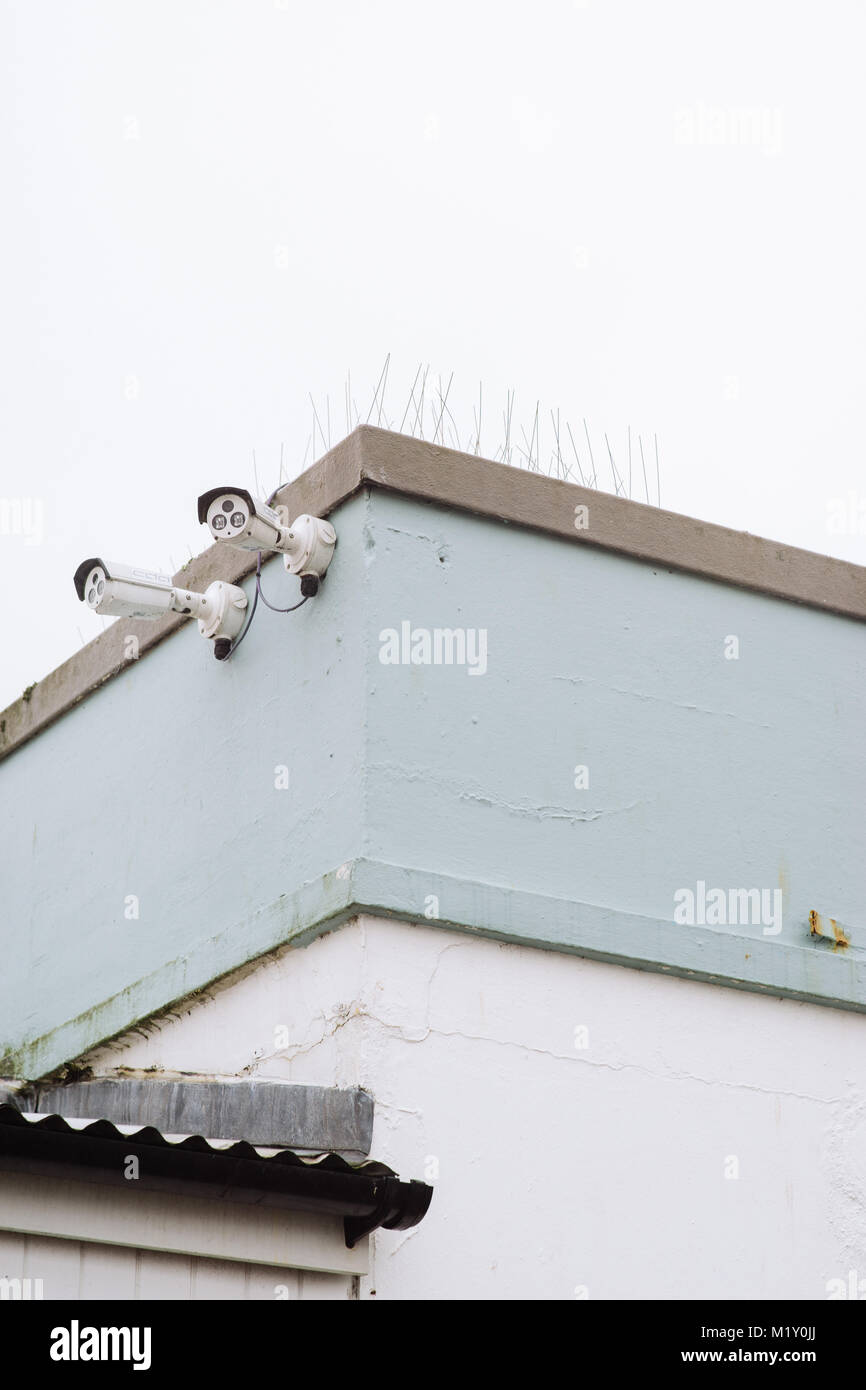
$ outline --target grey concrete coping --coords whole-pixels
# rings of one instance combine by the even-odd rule
[[[866,567],[758,537],[374,427],[360,426],[277,495],[293,516],[307,512],[324,517],[362,487],[380,487],[448,507],[545,532],[575,544],[591,545],[645,562],[679,570],[862,621],[866,620]],[[120,620],[0,713],[0,761],[130,664],[124,653],[124,638],[136,635],[140,657],[173,633],[187,620],[174,614],[163,621]],[[216,578],[237,583],[255,569],[255,554],[213,544],[178,573],[174,582],[201,590]],[[586,528],[575,528],[575,507],[588,508]]]
[[[32,1089],[6,1099],[24,1111],[55,1114],[71,1119],[105,1119],[114,1124],[152,1126],[164,1134],[200,1135],[210,1139],[244,1140],[255,1145],[369,1155],[372,1133],[374,1105],[370,1094],[358,1088],[340,1089],[262,1080],[231,1081],[106,1078]]]

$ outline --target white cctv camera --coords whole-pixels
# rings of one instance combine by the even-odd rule
[[[222,657],[228,654],[228,646],[242,629],[248,600],[242,588],[219,581],[212,582],[204,593],[175,587],[170,576],[145,569],[107,562],[97,557],[83,561],[74,574],[75,589],[79,599],[95,612],[104,616],[157,619],[170,612],[197,617],[200,634],[215,641],[215,654]]]
[[[336,532],[330,522],[304,514],[289,525],[286,507],[273,508],[244,489],[223,487],[210,490],[198,498],[198,516],[201,523],[208,525],[214,540],[252,551],[275,551],[283,554],[285,568],[292,573],[319,579],[325,574],[331,560],[336,542]]]

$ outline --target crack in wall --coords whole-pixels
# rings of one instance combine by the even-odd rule
[[[618,687],[605,682],[595,681],[590,678],[565,675],[554,675],[552,679],[570,684],[598,686],[607,692],[625,696],[634,700],[657,703],[691,712],[697,712],[723,718],[733,719],[763,729],[775,728],[772,724],[747,718],[730,710],[723,710],[706,707],[690,702],[676,701],[667,696],[661,696],[626,688]]]
[[[540,821],[563,820],[573,823],[590,822],[608,816],[623,814],[650,803],[645,797],[622,806],[586,809],[526,801],[511,801],[477,785],[467,791],[465,774],[461,780],[435,775],[431,769],[382,760],[374,762],[370,760],[369,770],[397,777],[403,781],[422,781],[429,785],[432,781],[460,801],[477,803],[488,807],[502,809],[509,813]]]

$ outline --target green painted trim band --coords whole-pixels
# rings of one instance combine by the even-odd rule
[[[363,913],[466,932],[496,941],[558,951],[604,962],[764,994],[866,1013],[866,957],[854,947],[836,951],[810,936],[809,922],[803,922],[803,945],[764,936],[759,926],[749,935],[684,925],[584,903],[367,859],[357,859],[273,903],[246,922],[221,933],[81,1016],[0,1060],[0,1075],[37,1079],[149,1018],[170,1011],[189,996],[280,948],[301,947]],[[436,920],[426,917],[423,904],[433,894],[439,899],[441,914]]]

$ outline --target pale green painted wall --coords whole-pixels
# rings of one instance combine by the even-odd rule
[[[320,597],[286,618],[262,610],[238,656],[221,668],[192,628],[166,641],[5,761],[0,769],[3,979],[0,985],[0,1074],[40,1075],[131,1023],[278,944],[340,924],[356,905],[426,921],[437,897],[440,919],[475,931],[857,1008],[866,1008],[862,808],[866,769],[860,702],[866,671],[861,623],[376,490],[337,508],[338,551]],[[702,880],[710,887],[783,889],[783,930],[770,937],[759,926],[701,927],[673,923],[674,892]],[[473,677],[462,667],[381,664],[380,631],[411,627],[487,629],[487,673]],[[808,912],[813,907],[853,927],[852,946],[841,952],[809,937]],[[293,584],[276,561],[264,570],[270,598],[289,602]],[[290,767],[291,791],[273,787],[277,764]],[[589,765],[590,788],[574,789],[575,764]],[[739,661],[723,657],[729,635],[740,638]],[[129,894],[141,900],[138,921],[123,916]]]

